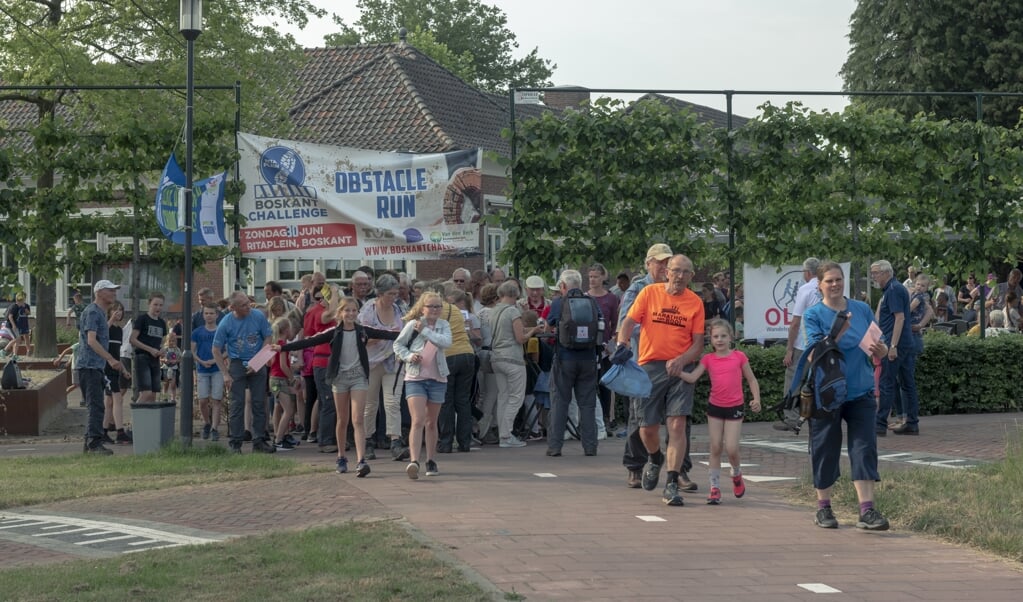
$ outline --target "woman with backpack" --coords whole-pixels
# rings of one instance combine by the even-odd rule
[[[841,312],[847,323],[836,335],[837,345],[844,357],[846,388],[845,401],[837,408],[827,411],[816,410],[810,419],[810,451],[814,485],[818,504],[814,523],[823,528],[839,528],[831,506],[831,489],[839,477],[842,446],[842,421],[846,422],[848,434],[848,454],[851,466],[851,476],[859,501],[857,528],[876,531],[889,529],[889,521],[874,508],[874,483],[879,480],[876,436],[874,426],[876,412],[872,357],[881,358],[887,354],[888,348],[876,324],[873,313],[866,303],[844,297],[844,274],[840,264],[831,261],[821,263],[817,273],[822,301],[809,308],[803,316],[809,349],[831,333],[832,325]]]

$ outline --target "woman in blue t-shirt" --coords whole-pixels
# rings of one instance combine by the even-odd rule
[[[887,345],[880,337],[880,329],[874,329],[876,336],[871,333],[871,325],[875,323],[874,315],[867,304],[844,297],[844,274],[840,264],[833,262],[822,262],[817,273],[822,300],[807,310],[803,316],[808,342],[811,347],[830,333],[832,325],[839,312],[844,312],[848,323],[839,333],[837,343],[845,358],[847,389],[847,401],[835,412],[817,412],[810,419],[810,454],[818,505],[814,524],[824,528],[837,528],[838,524],[831,507],[831,487],[839,479],[842,441],[842,420],[846,422],[848,434],[848,449],[853,483],[859,499],[859,520],[856,524],[857,528],[880,531],[889,529],[888,520],[875,509],[873,499],[874,483],[879,480],[876,435],[874,428],[876,408],[873,392],[874,386],[872,358],[860,347],[861,341],[872,341],[867,348],[874,357],[881,358],[887,354]]]

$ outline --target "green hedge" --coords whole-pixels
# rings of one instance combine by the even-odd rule
[[[919,394],[921,415],[1019,411],[1023,394],[1023,335],[1006,335],[983,339],[964,336],[958,337],[935,332],[925,334],[924,352],[917,358],[916,381]],[[784,344],[767,347],[741,345],[740,349],[749,357],[751,367],[759,382],[764,410],[759,415],[747,412],[747,421],[774,421],[776,414],[765,411],[783,398],[784,370],[782,363]],[[693,414],[695,422],[705,422],[705,410],[710,387],[708,378],[702,378],[696,387],[696,405]]]

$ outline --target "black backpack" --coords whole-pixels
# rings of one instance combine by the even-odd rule
[[[798,434],[805,420],[816,414],[835,412],[847,401],[846,363],[844,355],[837,345],[837,339],[849,316],[848,312],[837,313],[828,335],[804,351],[797,364],[790,389],[786,394],[781,404],[776,407],[780,414],[782,422],[791,430]],[[808,359],[812,355],[812,362]]]
[[[598,344],[600,336],[600,314],[598,305],[594,299],[573,288],[562,300],[561,309],[558,322],[558,343],[567,349],[582,350],[595,348]]]
[[[21,372],[16,359],[12,357],[8,361],[0,377],[0,388],[7,390],[23,389],[27,387],[21,376]]]

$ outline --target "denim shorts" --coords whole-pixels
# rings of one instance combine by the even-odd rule
[[[223,400],[225,389],[223,375],[219,370],[210,373],[202,372],[196,372],[196,384],[199,399],[211,399],[219,401]]]
[[[447,383],[438,381],[431,379],[425,380],[405,380],[405,392],[407,398],[418,397],[426,397],[429,403],[443,404],[445,399]]]
[[[368,382],[365,373],[360,365],[355,368],[340,372],[331,383],[331,388],[334,393],[343,393],[353,391],[364,391],[368,390]]]

